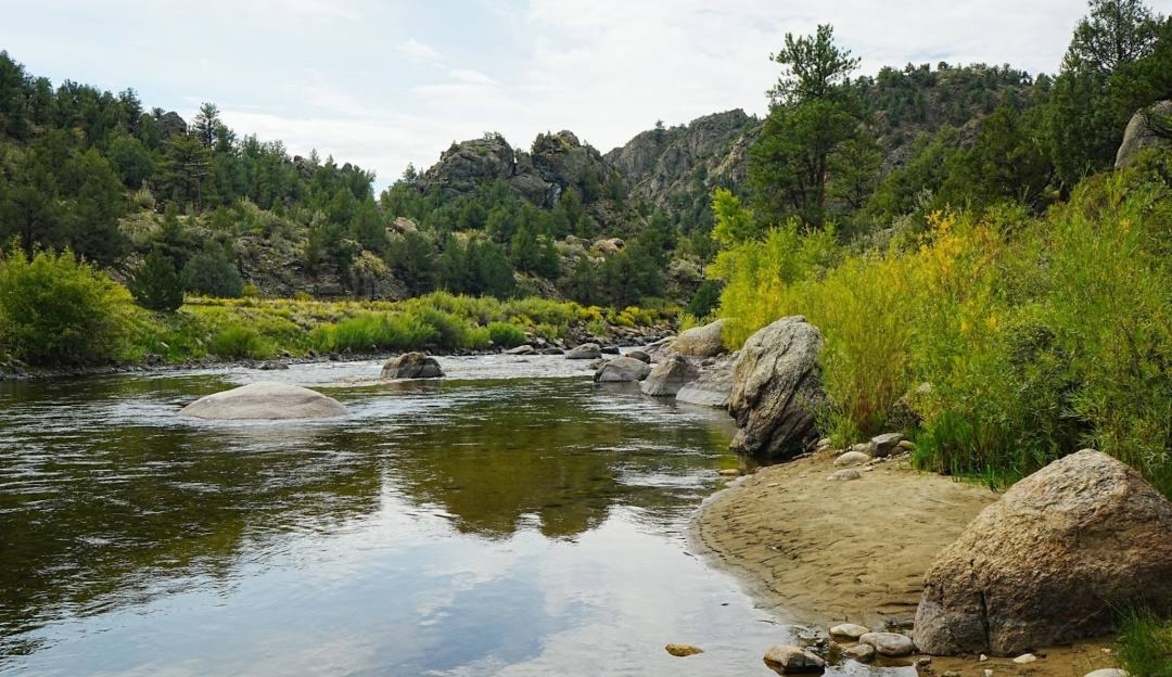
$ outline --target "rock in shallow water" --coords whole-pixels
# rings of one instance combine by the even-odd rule
[[[639,360],[627,357],[618,357],[603,363],[594,376],[594,381],[601,383],[621,383],[641,381],[647,377],[651,370],[650,365]]]
[[[764,658],[765,664],[771,669],[780,674],[815,673],[822,673],[825,668],[825,661],[817,655],[796,646],[779,646],[770,647]]]
[[[843,651],[844,655],[857,661],[865,663],[871,662],[875,658],[876,652],[875,648],[867,644],[859,644]]]
[[[863,634],[859,639],[860,643],[871,645],[881,655],[889,657],[903,657],[912,654],[915,649],[913,642],[909,637],[896,633],[883,632]]]
[[[829,634],[834,637],[840,637],[857,640],[865,634],[872,632],[869,628],[860,625],[846,623],[848,624],[839,624],[829,629]]]
[[[703,650],[695,646],[686,644],[669,643],[665,647],[666,652],[673,656],[680,657],[685,657],[698,654],[703,653]]]
[[[405,379],[438,378],[445,376],[436,359],[419,352],[410,352],[388,360],[384,363],[381,374],[381,379]]]
[[[300,386],[286,383],[258,382],[201,398],[183,408],[179,415],[214,420],[285,420],[321,418],[348,415],[348,410],[337,400]]]

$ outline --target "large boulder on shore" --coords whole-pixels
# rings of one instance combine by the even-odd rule
[[[348,410],[337,400],[297,385],[275,382],[258,382],[203,397],[188,405],[178,413],[182,416],[218,420],[278,420],[323,418],[348,415]]]
[[[983,510],[956,541],[941,552],[928,570],[915,621],[916,644],[923,653],[946,655],[963,653],[1014,654],[1033,648],[1052,646],[1108,633],[1119,611],[1141,603],[1163,611],[1172,610],[1172,505],[1134,470],[1110,456],[1094,450],[1084,450],[1054,462],[1011,487],[1000,500]]]
[[[1117,152],[1115,163],[1117,170],[1129,166],[1138,153],[1148,148],[1162,146],[1167,148],[1172,147],[1172,100],[1156,102],[1150,109],[1144,109],[1135,113],[1126,127],[1121,145]]]
[[[708,407],[727,409],[732,388],[733,375],[736,362],[739,357],[739,352],[716,359],[712,365],[701,369],[699,378],[683,386],[676,394],[676,402]]]
[[[573,360],[592,360],[599,359],[603,353],[600,345],[596,343],[584,343],[573,348],[565,355],[566,359]]]
[[[441,366],[435,358],[419,352],[409,352],[388,360],[384,363],[381,373],[381,379],[415,379],[440,378],[444,376]]]
[[[605,361],[594,375],[594,381],[601,383],[616,383],[641,381],[647,377],[651,370],[650,365],[638,359],[627,357],[620,357]]]
[[[641,389],[644,394],[654,397],[668,397],[675,396],[683,386],[695,380],[700,376],[700,372],[687,358],[680,355],[673,355],[655,366],[641,385]]]
[[[721,319],[700,327],[695,327],[680,333],[669,349],[670,353],[699,358],[715,357],[725,351],[722,338],[725,320]]]
[[[802,454],[818,437],[814,417],[826,398],[821,386],[818,357],[823,341],[820,331],[799,315],[781,319],[753,334],[745,344],[735,365],[728,410],[735,419],[739,429],[730,446],[735,452],[761,463],[777,462]]]

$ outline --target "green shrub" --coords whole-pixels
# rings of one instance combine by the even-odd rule
[[[267,340],[257,331],[251,327],[240,325],[230,325],[217,333],[208,346],[209,352],[222,358],[231,360],[248,359],[266,359],[273,356],[276,351],[272,343]]]
[[[181,275],[183,287],[186,291],[215,297],[238,298],[243,294],[244,283],[234,262],[230,260],[224,249],[210,242],[201,252],[191,257],[184,266]]]
[[[30,261],[19,248],[14,247],[0,264],[0,344],[13,356],[30,364],[47,366],[92,364],[116,358],[125,347],[131,306],[131,296],[102,272],[79,260],[68,250],[61,253],[37,252]]]
[[[129,280],[127,286],[137,304],[149,310],[168,312],[176,311],[183,304],[183,288],[178,274],[170,259],[157,250],[151,252]]]
[[[525,343],[527,339],[524,329],[516,325],[506,322],[492,322],[487,327],[488,337],[493,345],[506,348],[511,348]]]

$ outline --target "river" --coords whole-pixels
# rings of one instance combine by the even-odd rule
[[[760,661],[765,648],[790,636],[775,617],[754,607],[735,582],[691,552],[685,530],[699,503],[721,485],[717,470],[737,464],[725,451],[733,430],[726,414],[643,397],[634,385],[595,385],[580,364],[557,357],[444,358],[448,377],[439,381],[379,383],[376,362],[306,364],[275,373],[233,368],[0,384],[0,675],[733,675],[770,674]],[[352,412],[346,418],[313,422],[210,422],[179,418],[176,411],[199,396],[260,380],[284,380],[315,388],[341,400]],[[706,653],[682,660],[665,654],[666,642],[697,643]]]

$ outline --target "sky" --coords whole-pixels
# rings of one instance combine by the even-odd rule
[[[145,107],[175,110],[190,122],[202,102],[216,103],[226,124],[238,133],[283,141],[292,155],[311,151],[375,171],[379,187],[396,180],[409,163],[425,170],[454,142],[500,131],[514,147],[528,148],[537,133],[567,129],[605,153],[661,120],[670,127],[710,113],[737,108],[762,115],[768,106],[765,91],[775,83],[781,68],[770,60],[788,34],[811,35],[818,24],[833,24],[837,42],[863,60],[858,74],[874,74],[880,67],[929,62],[1009,64],[1034,74],[1056,72],[1074,27],[1087,8],[1085,0],[723,0],[201,0],[0,0],[0,47],[34,75],[49,77],[56,86],[65,78],[114,91],[135,88]],[[1172,13],[1172,0],[1149,0],[1148,6],[1162,14]]]

